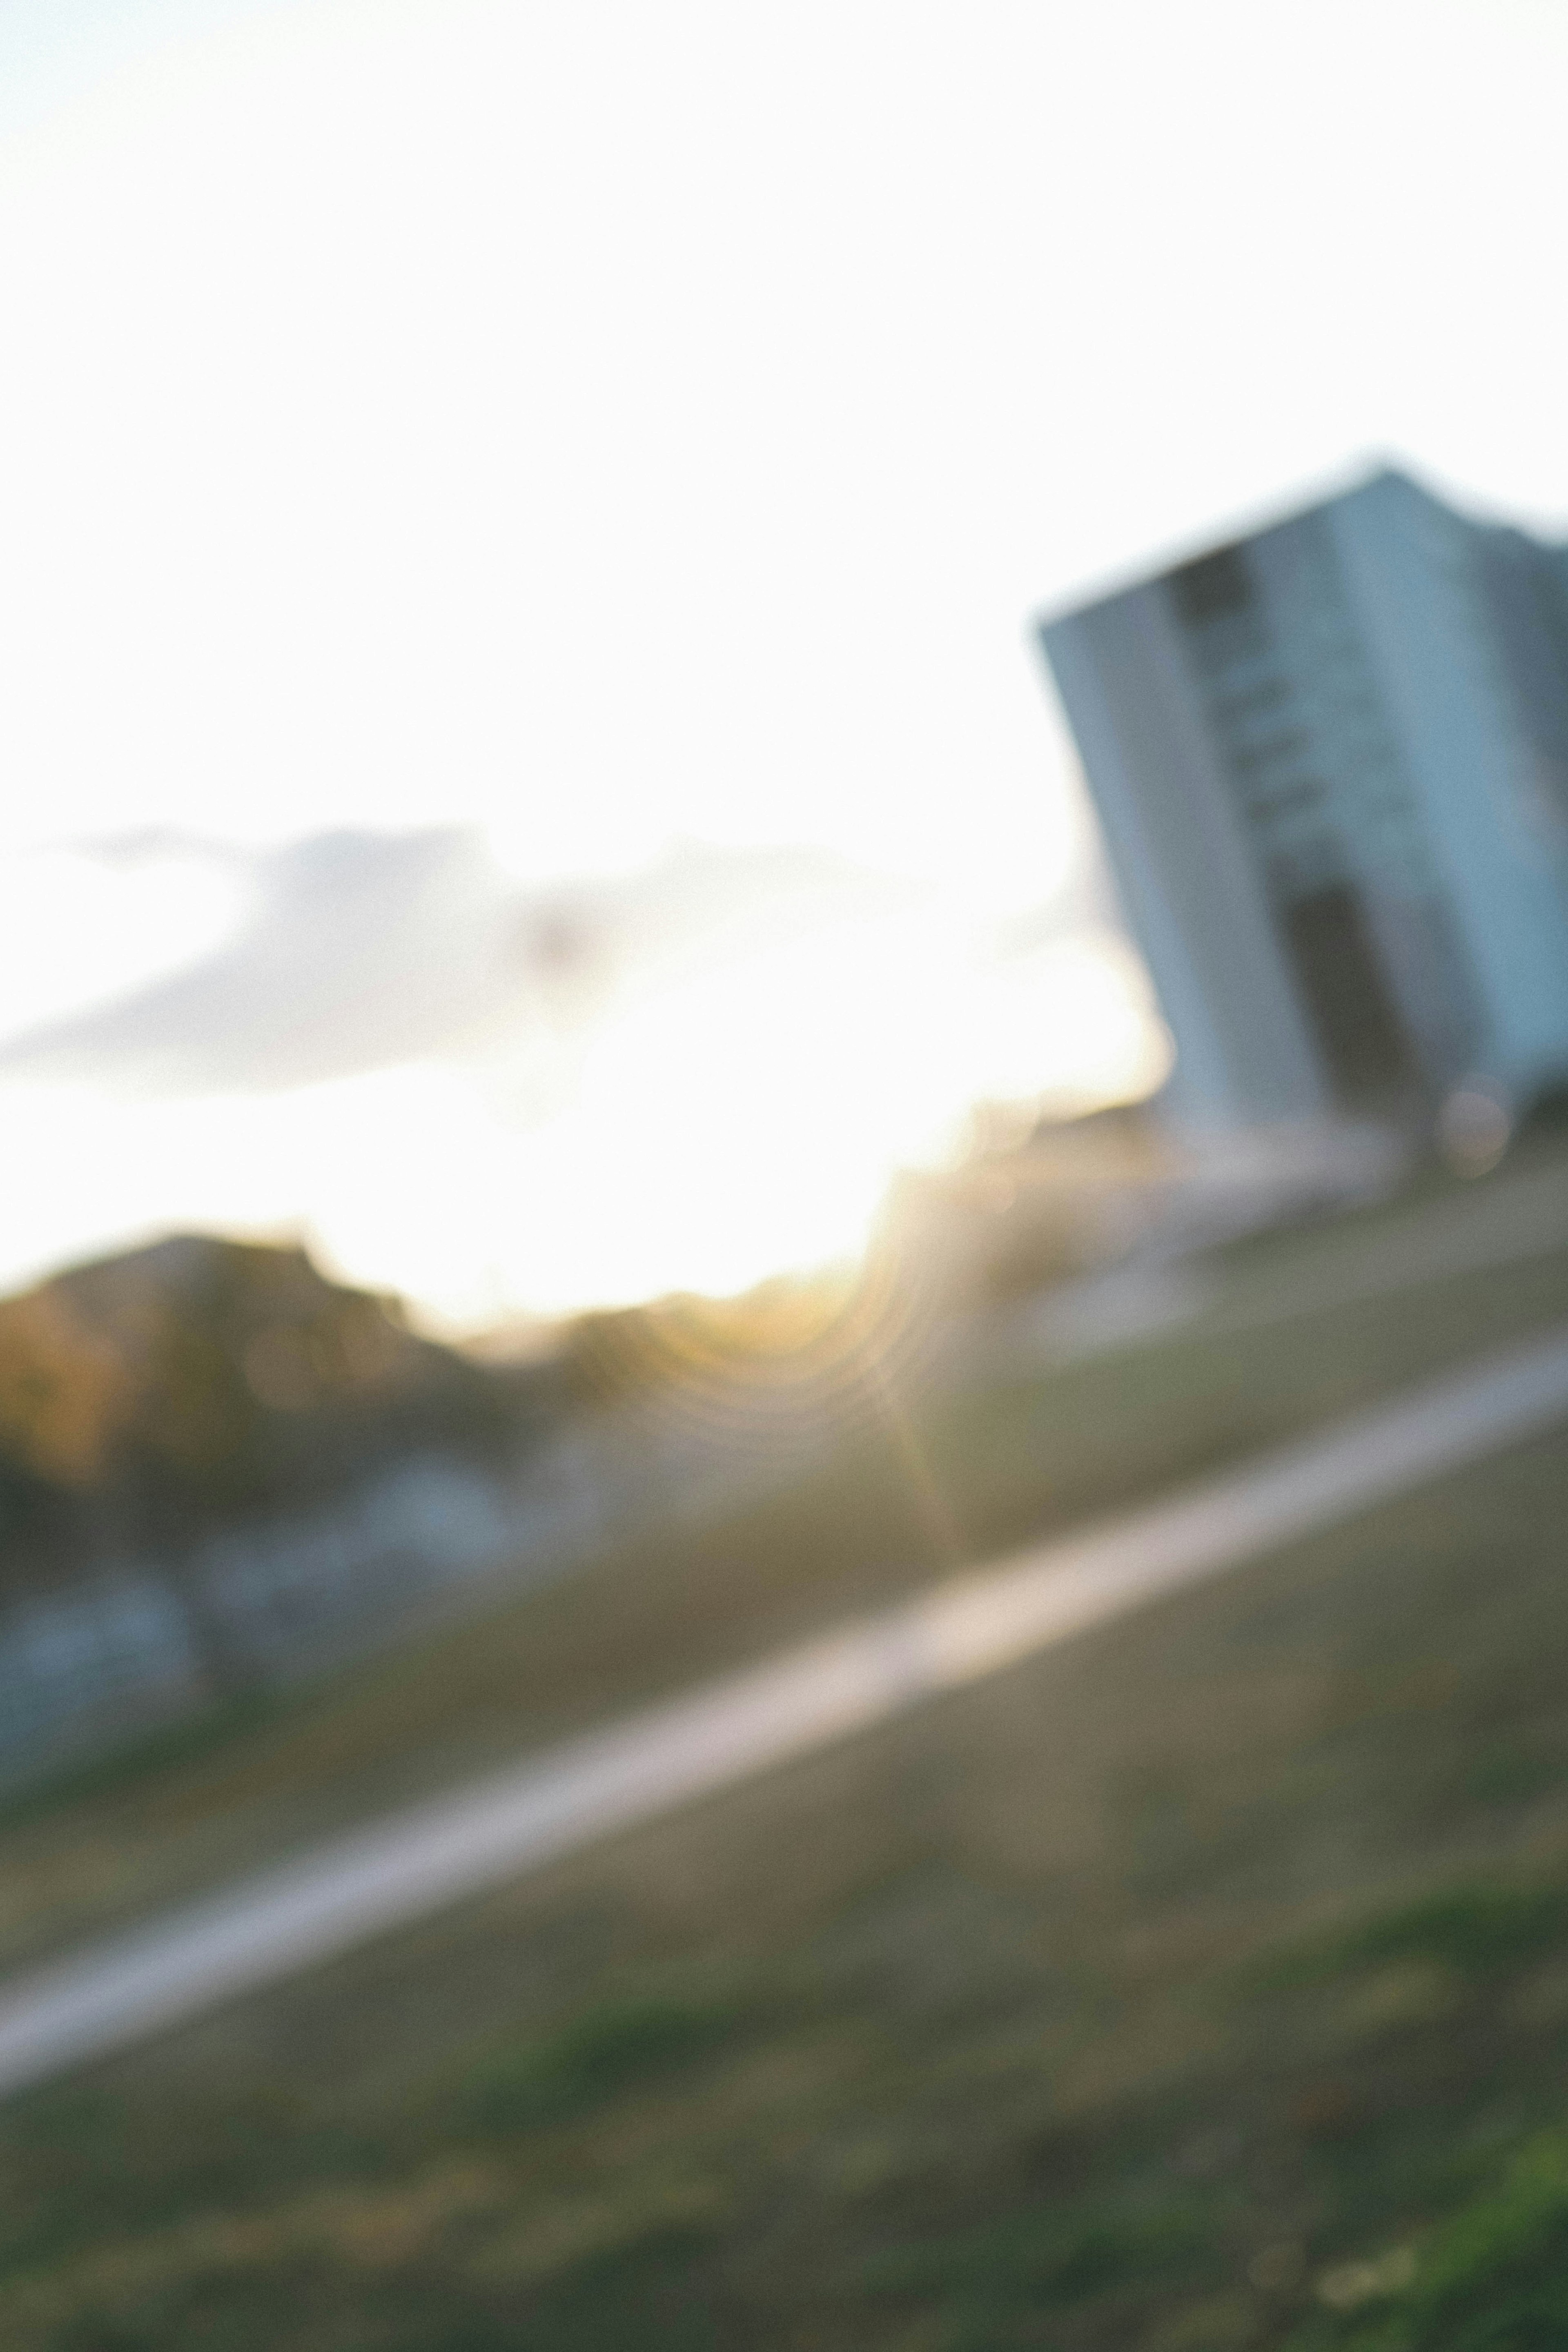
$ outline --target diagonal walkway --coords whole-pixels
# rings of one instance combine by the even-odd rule
[[[1568,1330],[1423,1385],[1393,1402],[1116,1520],[997,1562],[748,1670],[731,1675],[470,1787],[346,1836],[0,1990],[0,2093],[17,2089],[155,2032],[687,1802],[878,1724],[1165,1592],[1199,1581],[1568,1419]]]

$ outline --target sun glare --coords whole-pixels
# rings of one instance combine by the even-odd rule
[[[512,1314],[557,1312],[687,1290],[728,1297],[773,1274],[853,1259],[896,1169],[945,1159],[963,1147],[975,1099],[1063,1107],[1147,1091],[1162,1076],[1165,1047],[1139,966],[1114,938],[1086,938],[1008,965],[984,960],[959,927],[915,916],[849,924],[627,995],[586,1038],[574,1084],[541,1124],[519,1114],[506,1058],[403,1066],[276,1094],[140,1097],[84,1084],[16,1082],[3,1095],[11,1169],[8,1275],[16,1279],[89,1244],[104,1248],[183,1224],[306,1238],[342,1276],[405,1294],[446,1329],[476,1329]]]
[[[1147,1092],[1163,1076],[1167,1050],[1137,963],[1113,938],[1083,940],[1012,970],[978,961],[962,933],[910,918],[857,925],[703,971],[636,998],[611,1015],[589,1045],[574,1098],[542,1128],[521,1129],[505,1115],[502,1090],[434,1071],[405,1071],[346,1086],[336,1160],[341,1179],[379,1128],[387,1162],[371,1219],[350,1186],[313,1221],[331,1259],[363,1277],[398,1282],[456,1324],[472,1327],[503,1313],[637,1300],[678,1289],[731,1296],[782,1270],[815,1267],[856,1257],[896,1169],[946,1160],[963,1148],[975,1098],[1066,1107]]]

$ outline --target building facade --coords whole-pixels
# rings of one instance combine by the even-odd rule
[[[1386,471],[1343,495],[1042,626],[1043,645],[1079,751],[1129,920],[1149,964],[1177,1051],[1169,1107],[1184,1125],[1225,1128],[1342,1115],[1419,1116],[1468,1076],[1483,1076],[1522,1099],[1568,1077],[1568,551],[1460,517],[1400,475]]]

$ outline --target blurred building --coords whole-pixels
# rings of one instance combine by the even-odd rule
[[[1524,1098],[1568,1075],[1568,551],[1461,518],[1398,474],[1384,472],[1346,494],[1044,625],[1043,643],[1081,754],[1129,919],[1144,951],[1178,1048],[1170,1108],[1184,1124],[1212,1129],[1321,1116],[1416,1113],[1474,1073]]]

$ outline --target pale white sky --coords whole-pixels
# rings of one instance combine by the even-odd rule
[[[816,950],[780,938],[715,979],[622,980],[571,1044],[547,1118],[509,1087],[521,1031],[264,1095],[246,1084],[157,1088],[113,1063],[0,1081],[7,1197],[0,1280],[175,1220],[310,1229],[333,1262],[459,1318],[682,1283],[730,1284],[851,1243],[891,1160],[936,1144],[968,1095],[1127,1085],[1158,1066],[1136,976],[1083,919],[1029,957],[999,953],[995,926],[1047,904],[1083,868],[1083,822],[1063,740],[1025,638],[1028,614],[1388,453],[1460,501],[1568,530],[1562,278],[1568,14],[1552,0],[1273,5],[663,5],[424,0],[5,0],[0,18],[0,1039],[218,949],[247,909],[255,859],[321,834],[472,826],[521,891],[663,868],[668,844],[810,845],[913,887],[900,911],[829,918]],[[163,829],[163,848],[94,862],[72,845]]]

